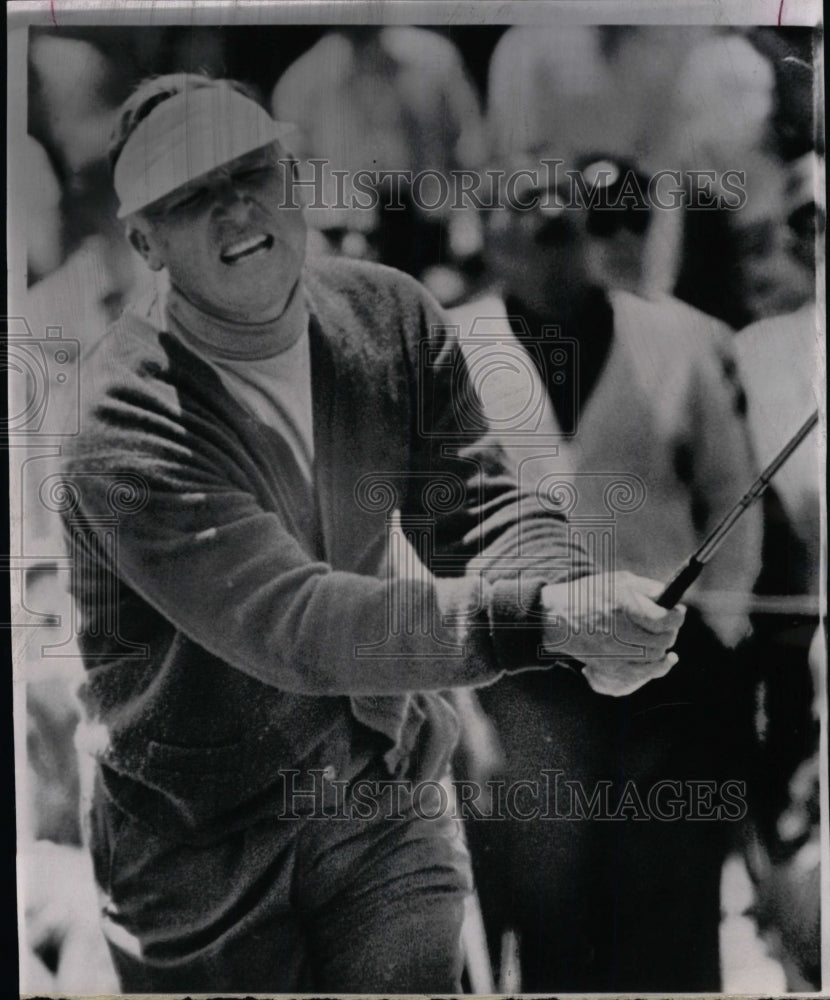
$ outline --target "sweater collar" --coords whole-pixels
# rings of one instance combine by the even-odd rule
[[[242,323],[219,318],[197,307],[172,285],[167,293],[165,310],[170,330],[187,344],[208,357],[217,360],[260,360],[279,355],[295,344],[307,329],[308,316],[304,290],[300,279],[296,285],[282,314],[275,319],[264,323]]]

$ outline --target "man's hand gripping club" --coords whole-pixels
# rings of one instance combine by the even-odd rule
[[[666,675],[678,661],[677,654],[670,652],[685,617],[685,608],[664,609],[654,602],[664,589],[664,584],[626,572],[618,572],[585,577],[543,587],[542,600],[547,616],[544,632],[546,644],[583,662],[582,672],[592,689],[598,693],[618,697],[631,694],[649,681]]]

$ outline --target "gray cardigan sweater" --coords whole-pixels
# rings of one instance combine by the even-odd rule
[[[82,623],[80,641],[87,670],[82,696],[98,736],[97,754],[105,787],[120,808],[167,835],[210,838],[266,815],[279,815],[284,771],[326,766],[347,779],[355,770],[354,730],[373,734],[392,771],[431,777],[443,768],[455,738],[454,714],[441,690],[493,682],[504,672],[540,664],[540,587],[590,571],[585,555],[573,547],[564,518],[517,491],[515,479],[481,416],[461,356],[435,304],[417,283],[390,269],[340,260],[309,263],[303,276],[310,305],[315,471],[313,489],[305,482],[284,440],[250,416],[225,390],[215,372],[172,335],[127,312],[96,347],[83,370],[84,406],[82,429],[66,456],[64,518],[74,558],[73,592]],[[388,578],[386,559],[393,510],[431,572],[405,581]]]

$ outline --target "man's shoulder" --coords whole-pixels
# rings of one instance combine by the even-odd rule
[[[133,377],[143,378],[168,371],[171,365],[170,350],[165,345],[165,336],[162,326],[154,321],[140,308],[128,308],[108,327],[106,332],[82,360],[84,388],[90,393],[94,390],[101,391],[109,384],[123,385]]]
[[[323,36],[289,65],[277,82],[272,97],[272,106],[277,115],[286,113],[286,102],[295,110],[295,103],[304,101],[326,87],[341,83],[346,80],[352,70],[353,60],[352,47],[348,39],[336,33],[330,33]]]
[[[458,51],[453,43],[431,30],[414,26],[391,26],[383,29],[380,38],[383,49],[404,67],[423,71],[427,70],[433,74],[454,70],[462,65]]]
[[[188,391],[185,383],[193,379],[193,358],[186,358],[173,338],[139,312],[128,309],[117,319],[82,361],[80,376],[81,432],[67,445],[67,456],[92,450],[116,449],[142,429],[148,430],[162,421],[178,420],[183,408],[183,395]]]
[[[746,382],[748,391],[756,387],[759,393],[769,393],[773,380],[778,387],[785,384],[802,385],[805,395],[812,393],[814,380],[820,376],[824,352],[823,336],[819,323],[819,315],[814,304],[811,303],[794,312],[757,321],[739,331],[734,338],[735,357],[742,377]]]
[[[659,371],[669,367],[677,371],[713,370],[714,365],[729,369],[731,364],[733,335],[730,328],[715,318],[672,296],[664,295],[648,298],[620,291],[611,294],[614,313],[614,334],[640,357],[648,357],[650,368]]]
[[[796,311],[756,321],[740,330],[735,337],[736,352],[742,353],[774,350],[779,347],[792,352],[794,346],[799,351],[817,347],[821,341],[821,332],[819,324],[819,315],[813,303],[809,303]]]
[[[671,392],[681,399],[680,386],[695,387],[710,401],[726,407],[737,417],[744,418],[746,410],[746,400],[737,369],[734,344],[735,334],[727,325],[680,300],[668,295],[649,300],[625,293],[616,293],[611,297],[614,305],[615,336],[619,335],[639,363],[638,367],[646,376],[649,388],[659,387],[662,392]]]
[[[631,329],[640,330],[643,335],[670,341],[679,342],[693,347],[697,344],[723,340],[731,337],[731,331],[724,323],[681,300],[668,294],[662,294],[651,297],[640,296],[626,291],[615,291],[611,295],[615,318],[615,328],[624,333]]]
[[[421,315],[426,311],[438,313],[439,308],[425,288],[409,275],[382,264],[341,257],[310,258],[305,267],[304,279],[313,304],[322,308],[335,304],[360,318],[361,322],[374,321],[384,326],[393,320],[405,323],[416,319],[420,323]]]
[[[329,288],[344,288],[373,286],[383,289],[407,289],[415,293],[420,292],[427,294],[425,289],[411,276],[401,271],[381,263],[340,256],[324,257],[310,257],[305,263],[305,277]]]
[[[387,388],[400,380],[417,357],[425,339],[436,345],[447,336],[448,320],[427,290],[411,277],[387,266],[344,258],[326,258],[308,262],[304,276],[310,310],[322,335],[344,372],[349,371],[365,384],[374,382]]]

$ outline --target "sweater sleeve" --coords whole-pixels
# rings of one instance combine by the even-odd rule
[[[527,578],[492,567],[440,577],[438,565],[421,577],[388,580],[340,571],[311,558],[275,512],[264,507],[251,484],[251,476],[206,402],[182,402],[180,392],[146,370],[138,375],[112,370],[63,475],[79,499],[71,518],[93,536],[112,518],[112,499],[121,480],[137,485],[135,503],[122,506],[118,522],[118,550],[108,557],[99,544],[96,557],[122,588],[134,592],[194,642],[241,671],[277,688],[303,694],[381,694],[477,685],[495,680],[503,671],[534,665],[541,636],[539,594],[546,578],[540,573]],[[442,525],[443,549],[469,563],[475,546],[463,537],[479,521],[490,526],[482,530],[504,540],[512,522],[501,472],[466,508],[462,522]],[[110,607],[90,607],[84,612],[93,619],[113,613]],[[504,625],[514,638],[527,631],[520,641],[505,641]],[[92,632],[102,624],[92,620],[85,625]]]
[[[475,387],[475,374],[470,371],[455,330],[435,302],[420,289],[422,322],[417,347],[413,352],[417,401],[411,468],[437,485],[445,480],[463,486],[455,502],[425,510],[422,502],[404,509],[403,520],[423,524],[425,517],[433,523],[434,539],[430,567],[439,579],[439,604],[443,579],[463,573],[490,589],[490,626],[498,656],[506,669],[539,664],[538,650],[543,640],[539,599],[542,586],[584,576],[593,570],[586,552],[574,542],[562,512],[532,490],[519,490],[516,462],[504,444],[501,433],[489,425]],[[415,495],[423,502],[422,490]]]

